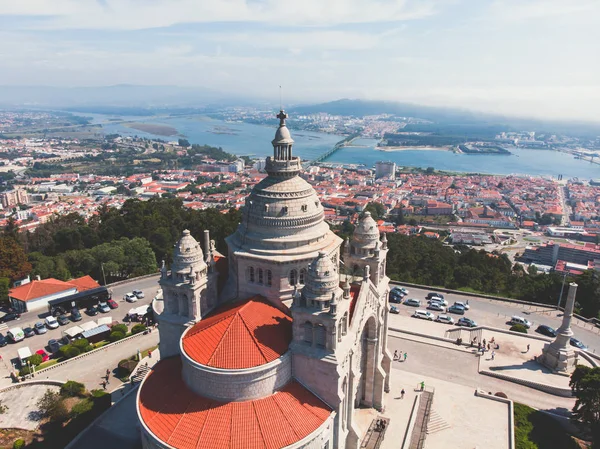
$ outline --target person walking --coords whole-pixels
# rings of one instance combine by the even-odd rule
[[[107,382],[105,381],[103,381],[102,384],[103,389],[106,390],[107,384]]]
[[[403,355],[404,362],[406,362],[407,358],[407,354],[405,351]]]
[[[527,348],[526,352],[529,352],[530,348],[530,344],[527,344]]]
[[[393,356],[393,360],[398,360],[399,356],[398,357],[398,352],[396,349]]]
[[[495,351],[492,351],[491,356],[491,360],[494,360],[495,356]]]
[[[423,381],[421,381],[420,386],[420,390],[423,391],[424,391],[425,386],[425,382]]]
[[[405,394],[405,390],[403,389],[401,390],[401,394],[400,398],[403,399]]]

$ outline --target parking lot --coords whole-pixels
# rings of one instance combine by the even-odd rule
[[[529,333],[535,333],[535,329],[542,324],[550,326],[557,330],[562,321],[562,312],[544,305],[534,306],[523,305],[514,303],[475,297],[452,293],[442,293],[450,306],[455,302],[469,302],[470,309],[466,311],[465,315],[449,314],[456,321],[463,316],[474,320],[477,324],[506,329],[510,327],[508,323],[513,315],[525,318],[532,323]],[[572,329],[574,333],[574,337],[580,340],[588,347],[590,352],[600,353],[600,329],[575,319],[572,323]],[[425,298],[430,291],[425,289],[414,288],[406,286],[409,293],[405,298],[412,298],[421,300],[421,305],[417,307],[390,303],[389,306],[396,306],[401,315],[405,316],[413,314],[416,309],[427,310],[427,302]],[[396,326],[400,323],[394,321],[394,315],[390,315],[390,327]],[[430,310],[436,316],[442,312]]]
[[[152,277],[119,285],[108,289],[112,290],[112,299],[120,306],[107,313],[99,313],[95,316],[90,316],[80,309],[82,320],[77,322],[70,320],[68,324],[59,327],[55,329],[48,329],[45,334],[36,334],[16,343],[9,342],[5,347],[0,348],[0,356],[9,369],[8,363],[15,363],[17,359],[17,350],[23,347],[29,347],[33,354],[39,349],[43,349],[50,354],[47,342],[51,339],[59,339],[64,336],[64,331],[74,326],[89,322],[96,321],[100,318],[109,317],[114,321],[122,322],[126,315],[131,309],[150,304],[158,289],[158,275]],[[33,328],[36,322],[43,321],[49,315],[48,309],[24,313],[19,320],[14,320],[0,325],[0,333],[5,336],[8,330],[18,326],[22,329],[29,327]],[[145,297],[133,303],[124,301],[123,296],[133,290],[140,290],[144,293]]]

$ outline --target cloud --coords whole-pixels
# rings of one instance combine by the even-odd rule
[[[312,0],[292,1],[270,0],[255,1],[249,0],[106,0],[55,0],[51,2],[44,0],[4,0],[0,5],[0,15],[6,15],[36,18],[45,17],[44,21],[32,20],[27,26],[34,28],[57,29],[141,29],[167,27],[182,23],[235,22],[260,22],[283,27],[294,25],[314,26],[319,25],[331,26],[337,24],[390,22],[416,19],[426,17],[435,13],[435,0]]]
[[[514,21],[523,20],[542,19],[552,17],[557,17],[559,18],[571,15],[579,15],[583,13],[589,14],[590,13],[597,15],[600,11],[600,3],[596,0],[494,0],[487,13],[488,16],[497,19]]]

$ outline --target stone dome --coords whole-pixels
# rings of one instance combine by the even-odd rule
[[[324,251],[320,251],[317,257],[310,264],[308,268],[307,281],[302,291],[303,297],[308,301],[329,302],[335,294],[336,298],[341,291],[339,287],[339,279],[338,268]]]
[[[359,222],[354,231],[352,238],[352,242],[355,246],[366,249],[374,249],[379,241],[380,235],[377,224],[368,211],[364,213],[363,217],[359,219]]]
[[[183,273],[190,273],[190,267],[194,267],[194,271],[198,271],[205,264],[202,250],[200,245],[197,241],[191,234],[189,230],[184,230],[182,236],[175,246],[173,256],[172,272]]]
[[[291,136],[290,132],[284,122],[277,130],[275,136],[274,140],[271,142],[275,145],[282,144],[290,144],[294,143],[294,141]]]

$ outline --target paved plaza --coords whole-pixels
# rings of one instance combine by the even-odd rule
[[[27,430],[34,430],[38,427],[40,418],[37,403],[48,389],[58,392],[59,386],[43,385],[26,385],[6,391],[0,392],[0,399],[3,405],[7,407],[7,411],[0,415],[0,428],[17,428]]]

